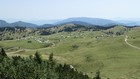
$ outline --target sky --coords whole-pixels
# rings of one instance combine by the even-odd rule
[[[136,18],[134,19],[140,18],[140,0],[0,0],[0,19],[11,20],[46,20],[63,19],[73,17],[89,17],[96,18],[113,19],[123,19]]]

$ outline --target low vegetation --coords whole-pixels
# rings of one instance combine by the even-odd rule
[[[74,69],[72,65],[64,64],[58,64],[53,58],[53,54],[50,54],[49,58],[48,60],[44,60],[42,59],[40,54],[37,51],[33,57],[32,55],[27,58],[23,58],[19,56],[13,56],[9,58],[6,54],[3,48],[2,47],[0,54],[0,78],[3,79],[90,79],[87,75],[81,72],[78,72],[75,68]],[[96,76],[92,79],[101,79],[99,75],[100,75],[99,71]]]

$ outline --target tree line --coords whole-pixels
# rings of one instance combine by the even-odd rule
[[[48,60],[44,60],[42,59],[40,54],[37,51],[34,56],[30,55],[30,56],[25,58],[18,56],[16,56],[8,57],[4,49],[2,48],[0,52],[0,79],[92,79],[88,75],[84,74],[82,73],[84,72],[79,72],[75,69],[70,67],[70,65],[66,64],[59,64],[54,60],[53,55],[54,54],[50,54]],[[100,76],[100,72],[97,72],[95,77],[93,79],[101,79]]]

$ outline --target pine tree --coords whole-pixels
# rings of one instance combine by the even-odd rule
[[[35,58],[34,59],[37,63],[41,64],[42,62],[42,60],[40,55],[37,51],[35,54]]]
[[[49,57],[49,61],[53,61],[53,53],[51,53]]]
[[[54,69],[54,67],[56,63],[54,59],[53,58],[53,53],[51,53],[49,57],[48,65],[50,66],[50,69]]]
[[[5,57],[7,57],[7,55],[4,49],[2,47],[0,54]]]
[[[100,71],[97,71],[95,77],[92,79],[101,79],[100,75]]]

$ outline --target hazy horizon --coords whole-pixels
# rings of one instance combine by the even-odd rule
[[[111,0],[68,0],[70,1],[66,0],[1,0],[0,3],[0,19],[15,21],[18,20],[26,21],[35,20],[50,20],[63,19],[73,17],[87,17],[96,18],[113,19],[131,19],[131,18],[135,19],[139,19],[140,18],[139,14],[140,14],[139,8],[140,10],[140,4],[139,6],[140,1],[138,0],[115,0],[117,1]]]

